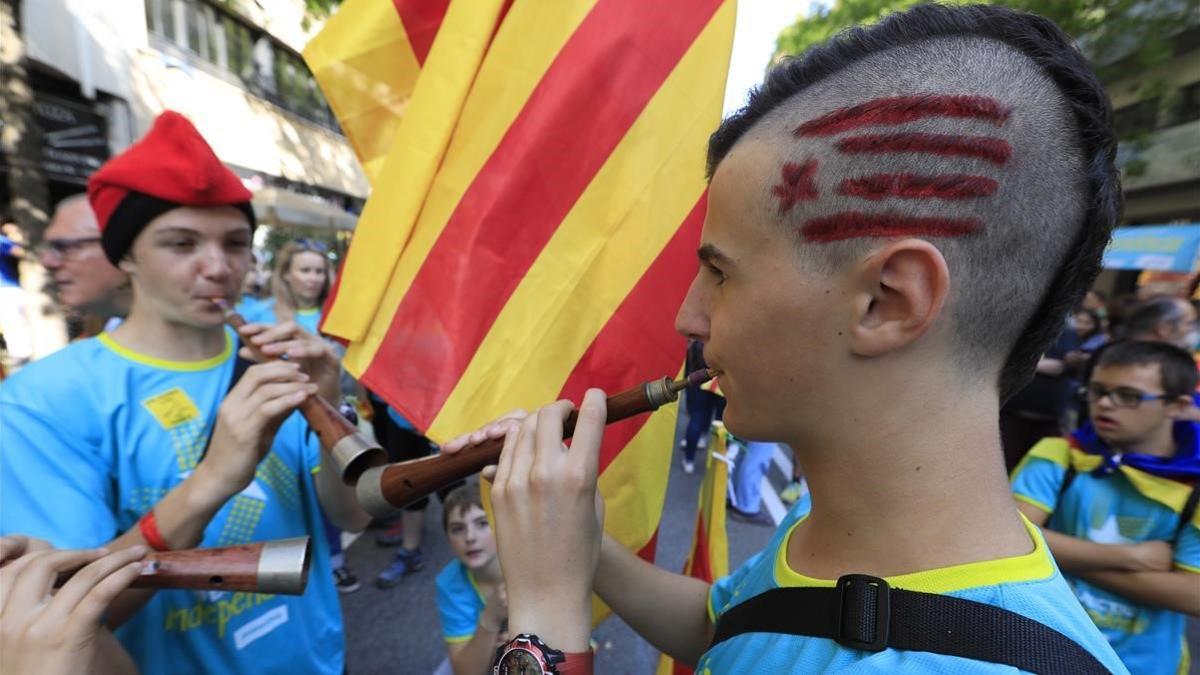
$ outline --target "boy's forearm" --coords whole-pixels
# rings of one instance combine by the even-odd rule
[[[1124,546],[1097,543],[1050,530],[1044,529],[1043,534],[1052,554],[1062,571],[1077,575],[1092,571],[1104,570],[1113,571],[1124,571],[1130,568],[1127,550]]]
[[[1200,617],[1200,574],[1178,569],[1170,572],[1135,572],[1095,571],[1078,574],[1082,579],[1134,602],[1182,613],[1195,617]]]
[[[452,648],[450,658],[451,665],[455,675],[484,675],[492,666],[496,651],[497,633],[489,630],[481,626],[477,626],[476,632],[471,639],[456,648]]]
[[[609,536],[605,534],[595,580],[595,591],[605,603],[640,635],[659,650],[686,664],[694,665],[706,649],[711,638],[712,627],[707,612],[709,585],[700,580],[669,572],[642,560]]]

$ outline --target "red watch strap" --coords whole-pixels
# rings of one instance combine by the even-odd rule
[[[565,660],[554,667],[560,675],[593,675],[594,653],[591,649],[585,652],[564,653]]]
[[[141,534],[151,548],[157,551],[166,551],[170,550],[170,546],[160,532],[157,526],[153,510],[151,508],[138,522],[138,527]]]

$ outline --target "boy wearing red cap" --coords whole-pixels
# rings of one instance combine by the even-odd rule
[[[160,591],[117,633],[144,672],[241,672],[290,663],[303,664],[307,672],[342,673],[344,648],[339,605],[328,567],[328,543],[322,534],[322,509],[341,529],[361,530],[368,517],[326,461],[295,407],[313,392],[337,400],[339,365],[327,345],[293,324],[244,327],[239,337],[284,360],[250,366],[234,381],[236,334],[226,327],[214,297],[234,302],[251,263],[250,246],[254,217],[248,192],[183,116],[167,111],[141,141],[102,167],[89,181],[89,197],[100,224],[105,255],[131,277],[134,299],[128,320],[112,332],[77,343],[25,369],[0,389],[0,424],[6,437],[0,459],[0,533],[29,533],[65,547],[148,545],[157,549],[207,547],[306,535],[313,536],[312,574],[303,597],[221,592]]]

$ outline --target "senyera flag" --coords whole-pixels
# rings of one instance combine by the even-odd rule
[[[680,370],[686,343],[673,331],[673,317],[696,270],[695,251],[705,210],[704,164],[707,138],[719,122],[734,25],[735,0],[348,0],[304,53],[372,179],[373,187],[321,329],[348,342],[345,367],[437,442],[468,431],[513,408],[533,409],[562,397],[578,402],[589,386],[615,392]],[[676,412],[671,408],[613,425],[605,432],[600,479],[610,535],[651,560],[664,496]]]
[[[705,473],[699,493],[696,519],[691,547],[682,574],[710,583],[729,574],[728,543],[726,525],[726,494],[731,461],[727,457],[727,435],[722,424],[716,421],[711,431]],[[676,661],[666,654],[662,654],[656,671],[657,675],[691,675],[694,671],[689,667]]]

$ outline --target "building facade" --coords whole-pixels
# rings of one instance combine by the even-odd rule
[[[41,160],[52,202],[82,189],[88,175],[110,155],[121,151],[145,132],[159,113],[170,108],[189,117],[223,160],[256,192],[255,208],[268,224],[350,229],[369,188],[353,154],[298,52],[319,25],[306,17],[302,0],[26,0],[21,3],[20,27],[34,96],[34,118],[42,133]]]

